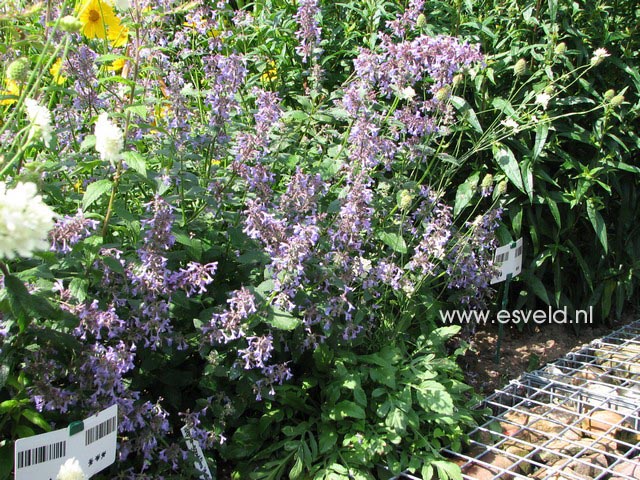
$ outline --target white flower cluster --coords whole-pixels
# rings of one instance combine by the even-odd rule
[[[124,146],[124,136],[122,130],[109,120],[107,112],[103,112],[99,116],[95,126],[95,135],[96,139],[95,148],[100,155],[102,160],[108,160],[114,167],[116,161],[120,160],[122,150]]]
[[[38,194],[36,185],[32,183],[19,183],[13,188],[8,188],[4,182],[0,182],[0,258],[12,259],[18,256],[29,257],[36,251],[49,249],[48,234],[54,224],[54,219],[56,215],[50,207],[44,203],[42,197]]]
[[[49,147],[52,136],[51,113],[46,107],[42,106],[34,99],[26,99],[25,102],[27,116],[31,124],[30,137],[40,137],[45,145],[45,146]]]
[[[56,480],[85,480],[86,477],[80,465],[78,460],[74,458],[69,458],[60,468],[56,478]]]

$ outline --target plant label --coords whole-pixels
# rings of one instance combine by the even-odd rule
[[[497,274],[491,279],[491,284],[499,283],[516,276],[521,272],[522,267],[523,245],[522,237],[514,242],[504,246],[497,248],[494,254],[494,263],[498,270]]]
[[[117,442],[117,404],[116,404],[82,421],[74,422],[67,428],[57,430],[43,434],[17,440],[15,446],[14,462],[15,468],[15,480],[55,480],[61,466],[67,459],[76,458],[87,478],[89,478],[105,468],[115,462]]]
[[[188,425],[184,425],[181,429],[182,434],[185,439],[188,448],[195,457],[196,458],[195,467],[201,474],[199,478],[201,480],[214,480],[207,463],[199,443],[193,438],[193,434],[191,429]]]

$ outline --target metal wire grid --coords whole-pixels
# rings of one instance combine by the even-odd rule
[[[563,358],[536,371],[528,373],[486,398],[478,407],[491,410],[486,422],[470,433],[470,441],[464,453],[458,453],[446,448],[442,451],[461,467],[464,479],[586,479],[640,479],[640,448],[640,320],[587,345]],[[405,472],[397,478],[421,480]]]

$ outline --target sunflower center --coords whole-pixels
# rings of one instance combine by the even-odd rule
[[[88,17],[91,22],[95,22],[99,21],[100,17],[99,11],[92,9],[89,12],[89,13]]]

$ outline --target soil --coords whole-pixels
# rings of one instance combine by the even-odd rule
[[[629,312],[619,320],[600,325],[592,326],[583,325],[576,331],[569,325],[558,324],[530,325],[520,330],[514,325],[504,325],[500,359],[496,362],[496,349],[498,341],[498,325],[480,327],[467,339],[470,348],[461,360],[467,383],[473,387],[478,394],[487,395],[528,371],[535,370],[598,338],[605,336],[638,318],[635,313]]]

